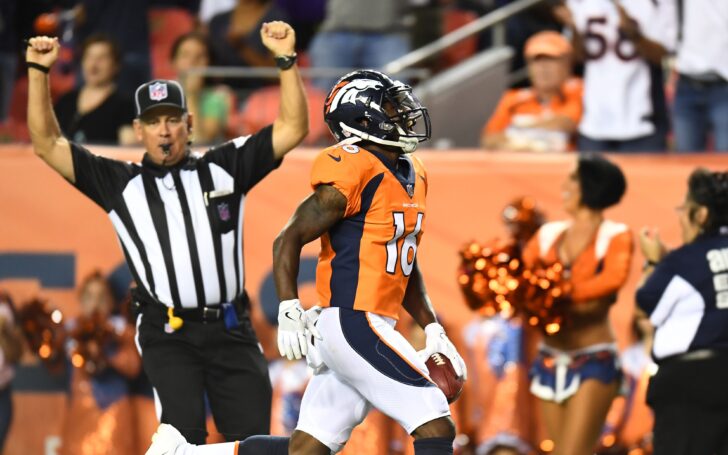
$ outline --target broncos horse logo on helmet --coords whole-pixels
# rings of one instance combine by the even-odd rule
[[[404,153],[413,152],[419,143],[430,138],[431,134],[429,114],[412,92],[411,87],[380,72],[373,70],[358,70],[343,76],[334,86],[327,96],[324,108],[324,118],[331,132],[337,140],[352,143],[360,141],[368,141],[382,145],[398,148]]]

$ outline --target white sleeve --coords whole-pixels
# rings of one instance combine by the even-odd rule
[[[648,20],[641,24],[641,31],[647,38],[660,44],[666,48],[668,52],[674,52],[677,44],[678,29],[677,10],[676,0],[655,0],[654,15]]]

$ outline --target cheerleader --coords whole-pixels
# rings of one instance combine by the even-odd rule
[[[615,341],[608,319],[609,308],[616,300],[616,295],[627,279],[633,252],[632,234],[626,225],[605,219],[603,211],[619,202],[626,189],[625,176],[617,165],[596,154],[579,155],[576,166],[562,185],[562,204],[570,219],[544,224],[528,243],[523,255],[524,264],[530,268],[561,263],[570,288],[570,303],[564,322],[556,333],[544,337],[530,372],[531,382],[530,390],[540,401],[544,423],[553,445],[554,455],[587,455],[593,452],[612,401],[618,393],[621,377]]]
[[[129,379],[137,377],[141,368],[141,360],[134,344],[134,328],[125,322],[123,317],[112,315],[114,300],[108,282],[98,271],[84,279],[79,292],[80,316],[69,325],[69,354],[73,367],[69,404],[62,435],[63,443],[61,454],[87,455],[104,454],[108,455],[138,453],[137,441],[134,434],[136,428],[133,410],[129,394]]]

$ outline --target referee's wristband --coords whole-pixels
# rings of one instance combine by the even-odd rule
[[[277,67],[281,70],[286,70],[292,67],[296,63],[297,59],[297,55],[295,52],[291,55],[283,55],[275,56],[274,59]]]
[[[50,67],[34,62],[29,61],[25,61],[28,68],[36,69],[37,70],[42,72],[48,75],[50,71]]]

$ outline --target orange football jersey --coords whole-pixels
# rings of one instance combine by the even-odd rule
[[[422,163],[413,155],[401,155],[395,165],[384,157],[354,145],[336,145],[322,151],[314,162],[310,182],[314,188],[323,184],[331,185],[347,198],[345,217],[321,237],[321,250],[317,267],[316,286],[321,305],[347,308],[370,312],[397,319],[409,278],[413,269],[418,246],[424,230],[426,208],[427,176]]]

